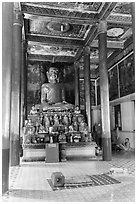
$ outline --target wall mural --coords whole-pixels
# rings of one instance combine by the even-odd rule
[[[95,103],[96,100],[95,99],[95,81],[91,81],[91,102],[92,106],[93,106],[97,105]]]
[[[135,76],[134,59],[133,54],[132,54],[118,65],[119,70],[120,84],[120,97],[122,97],[135,92]]]
[[[27,103],[30,104],[36,104],[40,103],[40,93],[41,81],[41,77],[40,64],[38,63],[29,63],[28,66],[27,81]]]
[[[85,95],[84,90],[85,92],[84,83],[84,79],[80,80],[80,105],[84,106],[85,104]],[[91,81],[91,87],[90,85],[91,91],[91,105],[94,106],[95,106],[95,81]]]
[[[85,96],[84,89],[85,91],[84,84],[84,79],[82,80],[80,80],[80,105],[85,106]]]
[[[132,53],[131,55],[124,60],[120,63],[117,65],[112,69],[108,72],[109,88],[109,100],[111,101],[115,99],[119,98],[119,87],[120,85],[120,97],[122,97],[131,94],[135,92],[135,72],[134,61],[134,57]],[[100,86],[99,82],[100,78],[99,77],[96,81],[97,91],[97,105],[100,105]],[[118,76],[117,67],[115,67],[118,66],[119,76],[119,84],[118,86]]]
[[[109,99],[110,101],[115,99],[119,97],[118,92],[118,79],[117,66],[116,66],[108,72],[108,76],[109,86]]]

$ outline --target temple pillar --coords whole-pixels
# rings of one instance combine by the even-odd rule
[[[21,87],[20,89],[21,93],[21,99],[20,103],[21,101],[20,105],[21,109],[20,107],[20,139],[24,140],[23,139],[23,136],[24,132],[23,134],[24,129],[23,129],[25,121],[25,103],[27,96],[26,97],[25,93],[26,83],[27,85],[25,78],[26,73],[27,75],[26,68],[26,43],[24,39],[22,42],[22,59],[21,74],[21,85],[20,83]],[[21,153],[22,155],[22,149],[21,150],[20,154]],[[22,147],[20,146],[21,149]]]
[[[23,103],[24,102],[23,110],[23,114],[24,120],[27,120],[27,43],[24,39],[22,46],[22,70],[23,78],[23,82],[22,87],[23,85],[23,91],[22,89],[24,97]]]
[[[11,82],[12,62],[12,38],[13,26],[12,28],[13,20],[13,2],[2,2],[2,194],[4,194],[7,190],[8,192],[9,184],[9,148],[10,144],[9,140],[10,136],[10,119],[11,105],[10,107],[11,99]]]
[[[132,19],[132,25],[133,39],[133,46],[134,56],[134,60],[135,58],[135,2],[132,2],[131,5]]]
[[[79,106],[80,108],[80,94],[79,81],[79,65],[76,61],[76,63],[74,63],[75,73],[75,106]]]
[[[111,138],[110,123],[110,119],[109,100],[109,89],[108,78],[107,59],[107,23],[104,21],[100,21],[98,28],[98,32],[99,48],[99,64],[100,82],[100,87],[101,105],[101,113],[102,131],[102,138],[103,160],[107,161],[111,160],[112,155],[111,148]]]
[[[27,111],[27,43],[28,42],[24,41],[23,46],[23,65],[24,79],[24,115],[26,121],[27,119],[27,114],[28,116]]]
[[[90,81],[90,46],[89,48],[88,46],[84,48],[84,79],[85,95],[85,105],[86,113],[88,124],[88,129],[90,137],[90,141],[91,140],[92,124],[92,120],[91,105],[91,96]]]
[[[21,104],[21,77],[22,57],[22,14],[19,9],[18,4],[19,3],[14,3],[14,9],[13,16],[14,14],[13,25],[13,61],[12,80],[12,85],[11,90],[12,88],[11,97],[11,123],[10,130],[11,134],[10,141],[10,165],[13,166],[19,165],[20,161],[20,155],[19,157],[20,147],[20,124]]]

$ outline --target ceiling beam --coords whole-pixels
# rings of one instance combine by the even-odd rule
[[[34,20],[46,21],[48,22],[53,21],[53,22],[58,20],[58,21],[63,23],[63,22],[71,24],[85,25],[85,24],[89,25],[93,25],[98,23],[98,19],[93,19],[95,20],[89,19],[74,18],[67,16],[60,17],[62,16],[53,17],[46,15],[41,15],[41,13],[28,13],[24,12],[24,17],[25,19]]]
[[[127,26],[131,26],[132,24],[132,16],[131,15],[127,15],[117,14],[114,13],[110,15],[107,19],[107,23],[116,24],[124,25]]]
[[[42,43],[46,45],[58,46],[71,48],[78,48],[83,47],[83,45],[84,41],[82,40],[75,39],[63,38],[54,37],[50,36],[51,37],[44,35],[46,36],[40,35],[35,35],[27,34],[26,36],[26,40],[29,41],[38,42]]]
[[[80,56],[81,58],[83,54],[83,48],[81,49],[79,49],[75,57],[75,61],[79,60]]]
[[[127,39],[124,43],[124,48],[125,48],[131,44],[132,42],[133,44],[133,35],[131,35],[130,38]]]
[[[28,54],[28,60],[31,61],[49,61],[53,63],[58,62],[70,62],[68,63],[73,62],[74,62],[74,57],[68,56],[60,56],[46,55],[40,55]]]
[[[98,19],[91,20],[93,19],[88,19],[72,18],[71,16],[71,18],[67,16],[66,17],[62,17],[58,16],[59,17],[44,16],[40,14],[26,13],[24,13],[24,19],[32,20],[36,20],[48,22],[54,21],[53,22],[58,20],[58,21],[63,23],[63,22],[72,24],[85,25],[85,24],[88,25],[96,25],[100,22],[99,21]],[[119,24],[124,25],[131,26],[132,24],[131,16],[130,15],[126,16],[122,15],[119,16],[118,14],[111,14],[108,18],[107,20],[106,18],[107,23],[115,24]]]
[[[124,42],[116,41],[107,41],[107,48],[112,49],[123,49],[124,47]],[[98,40],[93,40],[90,45],[91,48],[98,48]]]

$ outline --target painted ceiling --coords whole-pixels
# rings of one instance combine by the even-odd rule
[[[127,41],[132,40],[132,24],[131,7],[131,3],[127,2],[21,2],[21,9],[24,15],[24,23],[25,39],[27,43],[27,48],[28,60],[32,61],[63,62],[74,62],[80,59],[83,54],[83,50],[84,46],[89,46],[91,54],[91,69],[97,69],[98,65],[98,24],[100,20],[106,20],[107,24],[107,52],[108,59],[113,56],[113,54],[126,47]]]

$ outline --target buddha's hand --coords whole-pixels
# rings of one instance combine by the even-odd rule
[[[65,105],[67,103],[64,99],[63,102]]]

